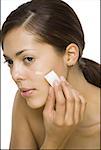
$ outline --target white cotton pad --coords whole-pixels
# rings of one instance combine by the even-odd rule
[[[53,84],[55,80],[60,81],[60,80],[57,74],[52,70],[53,71],[51,71],[43,77],[45,77],[45,78],[52,87],[53,87]]]

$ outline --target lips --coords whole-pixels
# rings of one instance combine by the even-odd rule
[[[28,97],[32,95],[33,91],[37,90],[35,89],[30,89],[22,88],[21,90],[20,88],[21,94],[23,97]]]

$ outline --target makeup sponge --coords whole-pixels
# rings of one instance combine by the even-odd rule
[[[51,71],[43,77],[45,77],[45,78],[52,87],[53,87],[53,84],[55,80],[60,81],[60,80],[57,74],[52,70],[53,71]]]

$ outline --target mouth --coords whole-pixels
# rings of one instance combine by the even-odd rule
[[[22,88],[21,90],[20,88],[21,94],[23,97],[27,97],[31,96],[36,89],[35,88],[33,89],[28,89]]]

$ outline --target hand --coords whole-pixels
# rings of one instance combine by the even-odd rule
[[[55,88],[50,87],[49,92],[49,93],[45,107],[43,113],[45,128],[46,135],[45,140],[45,144],[47,140],[49,144],[49,140],[56,145],[56,143],[58,148],[60,143],[61,145],[65,139],[65,138],[69,138],[72,133],[75,129],[77,125],[83,118],[85,110],[86,104],[86,103],[85,99],[81,96],[79,92],[74,89],[73,88],[66,80],[62,77],[60,82],[55,82],[54,87]]]

